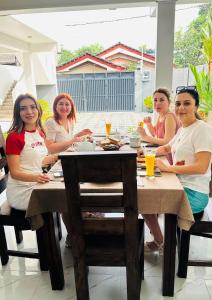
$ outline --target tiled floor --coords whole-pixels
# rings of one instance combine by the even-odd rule
[[[76,299],[72,258],[70,250],[65,248],[64,245],[66,234],[64,227],[63,234],[63,238],[61,242],[61,247],[65,277],[65,287],[63,291],[52,291],[48,272],[40,272],[38,260],[11,257],[8,264],[4,267],[0,266],[0,300],[53,300],[59,299],[63,300]],[[92,267],[89,272],[90,300],[126,300],[126,283],[125,268],[114,268]],[[182,300],[207,300],[212,299],[212,268],[205,268],[189,267],[187,280],[176,278],[175,283],[175,296],[171,299]],[[91,129],[96,133],[104,133],[104,122],[108,117],[112,121],[113,129],[124,130],[129,126],[136,126],[137,122],[141,120],[144,114],[128,113],[89,113],[85,114],[79,114],[76,127],[76,131],[86,127]],[[157,254],[152,254],[145,257],[145,278],[142,284],[141,291],[141,299],[148,300],[154,300],[169,299],[161,295],[161,273],[162,257]],[[192,240],[192,256],[201,258],[205,255],[212,260],[212,241],[205,239],[194,237]],[[24,243],[19,246],[29,249],[36,247],[35,236],[35,232],[24,232]],[[7,234],[9,238],[9,246],[16,248],[14,233],[8,227]],[[146,238],[151,239],[148,229],[146,231]],[[8,124],[4,123],[4,130],[8,129]],[[162,215],[160,220],[163,224]]]
[[[62,299],[67,300],[71,299],[76,300],[72,258],[70,250],[64,247],[64,242],[66,234],[64,227],[63,234],[63,238],[61,242],[61,247],[65,277],[65,287],[63,291],[52,291],[48,272],[41,272],[39,269],[38,261],[34,259],[30,259],[11,257],[8,264],[2,268],[0,265],[0,300],[50,300]],[[127,299],[126,294],[126,283],[125,268],[90,267],[89,277],[90,295],[91,300],[122,300]],[[176,277],[175,284],[175,294],[173,299],[181,300],[207,300],[212,299],[212,268],[199,268],[189,267],[188,278],[185,280]],[[145,255],[145,278],[142,284],[141,293],[141,299],[148,300],[153,300],[168,299],[161,296],[161,271],[162,257],[157,254]],[[212,255],[212,242],[196,237],[192,239],[192,254],[201,258],[205,254],[210,258]],[[28,249],[32,249],[36,247],[35,236],[35,232],[24,232],[24,242],[20,247],[24,247]],[[16,247],[14,233],[8,227],[7,234],[9,237],[9,243],[10,247]],[[151,238],[148,230],[146,230],[147,239]],[[159,221],[163,221],[162,215]]]

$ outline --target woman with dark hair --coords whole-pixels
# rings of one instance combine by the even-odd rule
[[[73,136],[73,131],[74,125],[76,121],[76,111],[75,106],[73,100],[70,95],[65,93],[60,93],[55,99],[53,105],[53,113],[54,113],[53,117],[48,120],[45,124],[46,132],[47,146],[50,153],[57,153],[65,150],[70,147],[73,143],[77,142],[82,141],[83,137],[91,135],[93,133],[89,129],[85,129],[74,135]]]
[[[199,97],[198,93],[194,87],[182,87],[177,89],[177,93],[175,101],[175,111],[181,122],[182,126],[178,131],[174,138],[166,145],[162,146],[157,149],[157,154],[164,155],[170,153],[172,154],[173,161],[173,165],[164,164],[159,158],[156,163],[161,171],[176,173],[188,197],[195,220],[202,217],[204,210],[208,203],[209,193],[209,184],[211,177],[211,164],[212,142],[212,138],[211,127],[206,123],[199,119],[197,112],[199,105]],[[162,234],[156,218],[154,222],[148,222],[148,225],[154,237],[153,241],[148,243],[147,247],[153,251],[158,250],[163,242]]]
[[[6,153],[10,172],[7,185],[7,198],[11,207],[22,210],[26,210],[27,209],[32,190],[36,183],[45,183],[49,181],[49,177],[42,173],[42,166],[44,166],[55,162],[58,157],[51,155],[47,155],[47,150],[44,139],[45,137],[45,133],[41,124],[41,118],[42,112],[39,105],[34,97],[28,94],[23,94],[18,97],[15,102],[14,108],[12,125],[9,130],[9,133],[6,140]]]
[[[148,142],[153,144],[164,145],[168,143],[174,136],[180,126],[180,122],[179,121],[174,113],[170,112],[169,108],[171,100],[169,91],[165,88],[157,88],[153,94],[153,98],[154,110],[159,114],[157,122],[155,126],[152,125],[151,117],[144,118],[144,123],[146,124],[149,131],[151,135],[147,134],[144,128],[138,127],[138,131],[143,141]],[[172,163],[171,156],[168,156],[170,163]]]

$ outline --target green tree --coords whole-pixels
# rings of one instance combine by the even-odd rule
[[[97,43],[89,45],[86,46],[83,46],[76,50],[72,52],[64,49],[62,49],[60,55],[59,53],[58,61],[58,65],[62,65],[71,60],[81,56],[86,53],[93,54],[91,55],[96,55],[104,50],[103,46]]]
[[[139,62],[132,62],[126,65],[123,66],[126,67],[127,71],[132,72],[134,72],[137,68],[139,64]]]
[[[202,47],[203,43],[202,38],[202,29],[206,23],[206,19],[208,14],[208,10],[211,8],[211,4],[203,4],[199,10],[198,17],[189,24],[188,28],[185,32],[181,29],[177,32],[175,34],[174,60],[175,65],[179,68],[186,67],[190,64],[201,65],[206,63],[206,59],[202,52]]]
[[[69,61],[73,59],[74,57],[73,53],[65,49],[61,49],[61,52],[58,57],[58,65],[62,65]]]
[[[94,44],[93,44],[85,46],[80,47],[79,49],[74,52],[74,54],[75,58],[80,56],[86,53],[88,53],[92,55],[96,55],[103,51],[104,50],[103,46],[97,43],[96,43]]]

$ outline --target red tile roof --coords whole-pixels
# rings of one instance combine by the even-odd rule
[[[116,44],[103,51],[96,56],[101,57],[115,50],[120,48],[128,51],[135,54],[141,56],[142,58],[142,52],[138,50],[128,46],[124,44],[119,42],[119,43]],[[153,62],[155,62],[155,57],[149,54],[143,53],[143,57],[145,60],[145,58],[152,61]]]
[[[88,53],[85,54],[68,62],[62,65],[58,66],[57,66],[56,70],[59,71],[63,71],[63,70],[68,68],[72,69],[73,68],[77,66],[75,65],[81,64],[87,61],[92,61],[96,64],[106,66],[104,67],[108,67],[117,71],[126,71],[126,68],[117,65],[107,61],[97,56],[92,55]]]

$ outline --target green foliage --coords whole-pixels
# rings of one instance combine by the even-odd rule
[[[8,133],[9,132],[3,132],[3,135],[5,142],[8,134]]]
[[[139,64],[140,63],[133,62],[135,63],[131,62],[133,63],[130,63],[124,66],[125,67],[127,68],[127,71],[132,72],[134,72],[137,68]]]
[[[148,110],[152,112],[153,110],[153,97],[151,96],[147,96],[144,100],[144,104],[147,109]]]
[[[206,27],[207,22],[206,20],[209,9],[212,11],[210,4],[205,4],[200,7],[198,18],[192,21],[185,32],[181,29],[177,32],[175,34],[174,58],[174,62],[177,68],[187,67],[195,62],[195,65],[201,65],[206,63],[206,59],[201,50],[203,41],[202,40],[202,28]]]
[[[59,53],[58,61],[58,65],[62,65],[71,60],[81,56],[86,53],[93,54],[91,55],[96,55],[104,50],[103,46],[97,43],[89,45],[86,46],[83,46],[76,50],[72,52],[64,49],[62,49],[60,55]]]
[[[39,99],[38,102],[40,104],[42,111],[42,116],[41,120],[43,124],[45,123],[48,118],[52,116],[52,113],[50,109],[49,103],[48,101],[43,99]]]
[[[200,108],[202,111],[207,113],[210,110],[212,110],[212,86],[209,74],[203,70],[200,72],[199,73],[196,67],[197,66],[190,65],[190,68],[194,76],[195,80],[196,87],[200,97]]]
[[[208,113],[209,110],[212,110],[212,84],[211,75],[212,53],[212,8],[209,12],[206,26],[202,29],[202,44],[203,46],[202,51],[205,56],[207,61],[208,69],[209,70],[205,71],[204,68],[199,72],[196,67],[197,66],[191,65],[190,64],[190,68],[194,76],[195,82],[200,98],[200,108],[203,112]]]

